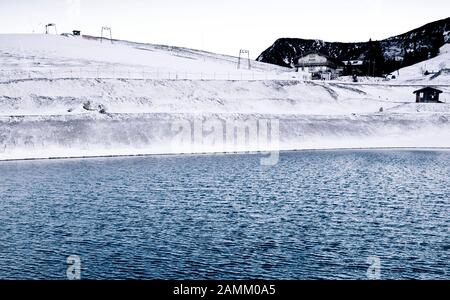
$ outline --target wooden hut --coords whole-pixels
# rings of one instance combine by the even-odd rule
[[[442,103],[439,99],[439,95],[444,92],[440,90],[430,87],[426,87],[413,92],[416,94],[416,102],[419,103]]]

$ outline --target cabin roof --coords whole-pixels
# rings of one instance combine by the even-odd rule
[[[424,87],[424,88],[414,91],[413,94],[415,94],[423,92],[436,92],[440,94],[441,93],[443,93],[443,91],[436,89],[432,87]]]

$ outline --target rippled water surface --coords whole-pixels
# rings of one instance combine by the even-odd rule
[[[84,279],[306,279],[328,278],[335,279],[367,279],[368,257],[374,256],[380,259],[380,274],[382,279],[414,278],[419,279],[449,279],[450,152],[402,151],[325,151],[281,153],[280,164],[272,167],[260,166],[260,155],[182,156],[15,162],[0,162],[0,279],[65,279],[68,255],[80,255]]]

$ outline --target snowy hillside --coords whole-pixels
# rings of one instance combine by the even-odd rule
[[[218,80],[214,81],[184,80],[82,79],[41,79],[37,80],[22,80],[5,83],[0,83],[0,116],[25,115],[69,115],[77,113],[88,113],[83,108],[83,104],[87,102],[96,107],[100,105],[110,113],[199,113],[292,114],[315,115],[347,115],[353,113],[376,113],[382,107],[386,109],[414,101],[413,91],[416,86],[404,86],[400,87],[364,85],[357,86],[337,83],[282,81],[273,80],[263,81]],[[450,101],[450,88],[443,88],[446,92],[441,99]]]
[[[450,44],[447,44],[440,48],[439,55],[426,61],[418,63],[414,65],[401,69],[397,72],[393,72],[394,75],[397,75],[399,80],[413,82],[424,81],[424,83],[435,84],[440,81],[444,83],[450,83]],[[424,75],[425,72],[431,73],[428,75]]]
[[[0,160],[10,159],[144,154],[237,151],[260,151],[272,149],[285,149],[389,147],[450,147],[450,81],[445,75],[436,79],[415,77],[421,65],[400,70],[400,76],[397,80],[359,83],[337,82],[305,81],[305,74],[292,72],[284,68],[252,61],[252,70],[236,70],[237,58],[190,49],[117,41],[113,44],[90,37],[86,39],[46,35],[0,35]],[[279,146],[260,145],[256,140],[238,141],[225,150],[217,145],[196,144],[194,148],[185,146],[173,146],[172,142],[180,124],[202,124],[208,129],[211,123],[232,126],[262,120],[279,121]],[[413,91],[425,84],[433,84],[443,91],[441,98],[445,104],[416,104]],[[429,66],[440,66],[448,60],[448,48],[443,47],[441,55],[427,62]],[[210,138],[211,133],[207,130],[199,137]]]
[[[261,76],[261,72],[267,73],[271,76],[282,75],[299,75],[292,74],[292,70],[263,63],[251,61],[252,70],[247,69],[248,64],[245,60],[241,69],[237,70],[238,58],[182,48],[148,44],[141,44],[115,40],[113,45],[106,39],[102,44],[98,38],[66,37],[62,36],[33,34],[25,35],[18,35],[0,34],[0,78],[17,79],[30,78],[95,78],[99,77],[150,78],[187,78],[204,76],[204,78],[211,78],[214,74],[218,77],[235,76]]]
[[[403,85],[413,84],[420,85],[442,85],[444,86],[450,84],[450,44],[446,44],[439,49],[439,53],[437,56],[410,66],[408,67],[402,68],[391,73],[390,76],[394,76],[396,78],[389,81],[382,77],[370,77],[362,76],[358,77],[358,82],[369,84],[396,85],[400,84]],[[338,78],[338,81],[343,82],[351,83],[353,80],[352,76],[343,76]]]

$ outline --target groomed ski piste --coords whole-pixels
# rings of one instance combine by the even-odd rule
[[[438,57],[398,71],[396,80],[363,78],[356,84],[345,78],[334,81],[311,81],[306,73],[296,73],[289,69],[252,61],[250,70],[246,60],[242,60],[241,69],[237,69],[238,58],[185,48],[117,41],[100,40],[94,37],[70,37],[34,34],[26,35],[0,35],[0,160],[6,160],[164,154],[199,153],[358,148],[450,148],[450,44],[444,45]],[[443,91],[440,104],[415,103],[414,91],[425,86],[433,86]],[[424,77],[423,70],[427,70],[432,73]]]

